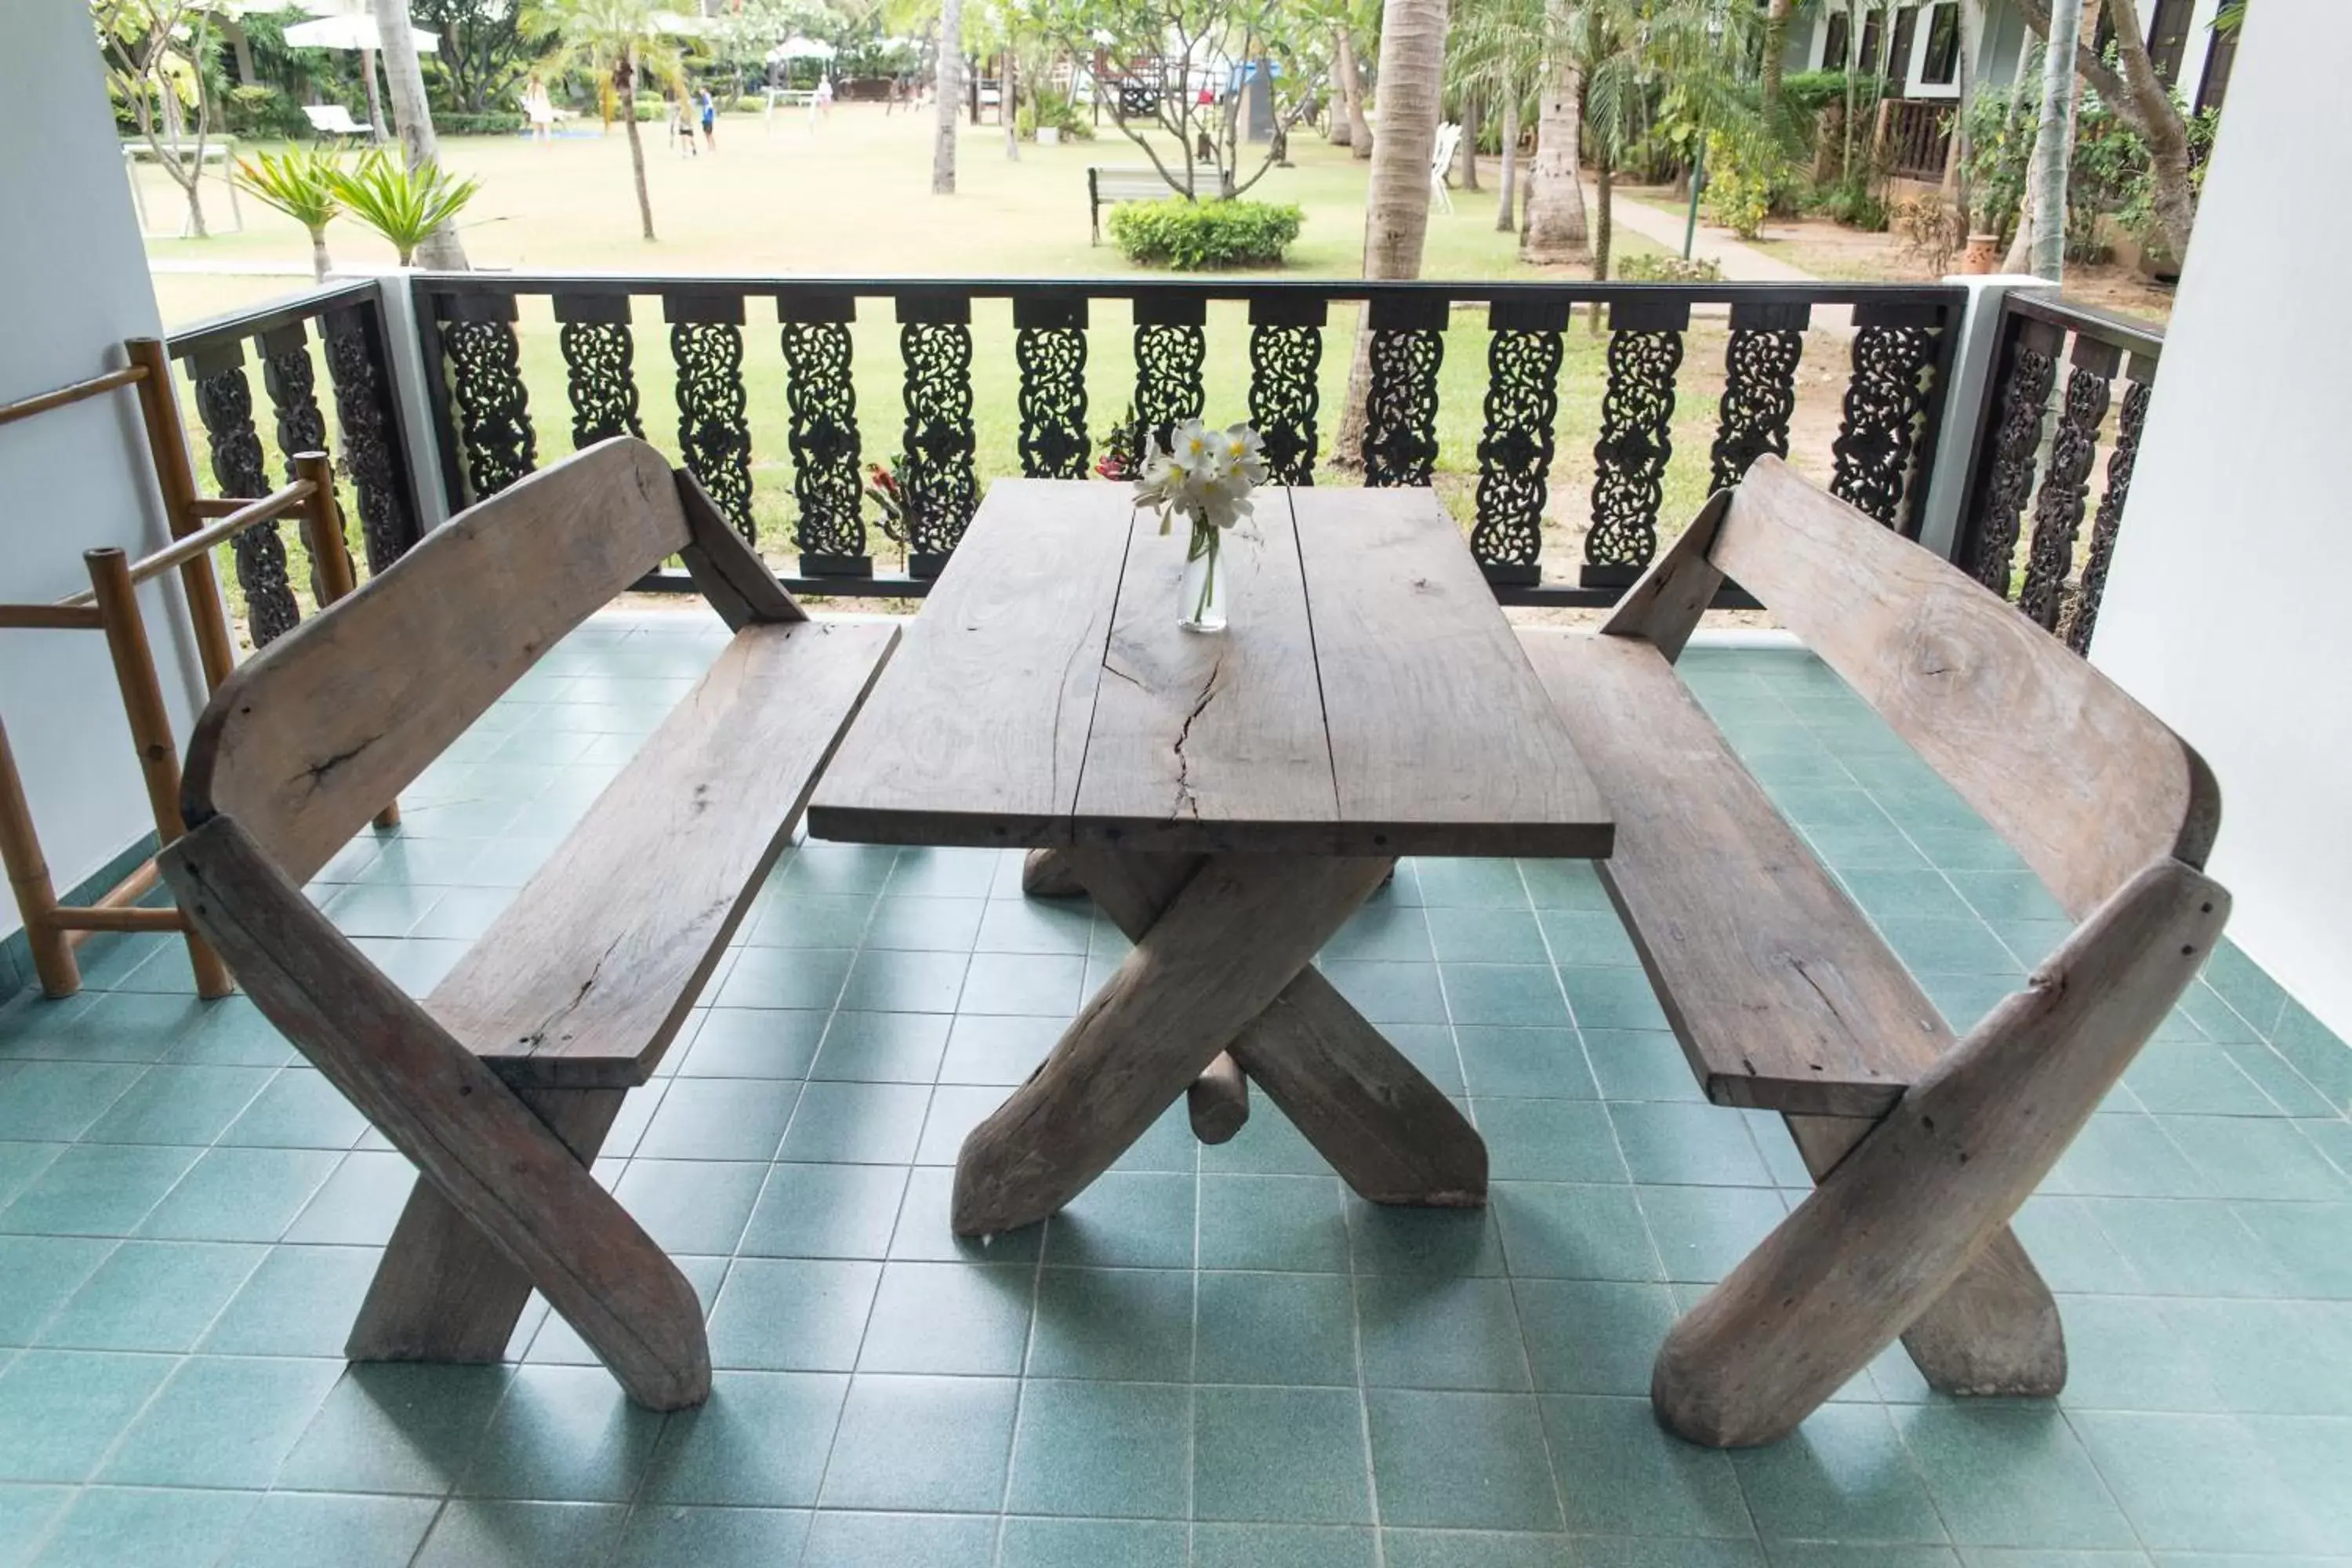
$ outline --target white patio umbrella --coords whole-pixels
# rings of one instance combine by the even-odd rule
[[[283,36],[289,46],[348,50],[376,50],[383,46],[376,18],[367,12],[341,12],[287,27]],[[419,53],[437,53],[439,34],[413,26],[410,34]]]
[[[806,58],[832,60],[838,52],[835,46],[796,34],[771,50],[766,58],[769,62]]]

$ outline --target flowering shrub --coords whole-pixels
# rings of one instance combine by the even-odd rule
[[[1294,205],[1236,200],[1188,201],[1175,197],[1165,201],[1124,204],[1111,210],[1111,236],[1130,262],[1185,271],[1280,265],[1289,245],[1297,239],[1303,221],[1303,211]]]

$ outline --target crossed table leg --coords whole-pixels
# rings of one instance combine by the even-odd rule
[[[1080,847],[1064,852],[1068,868],[1137,946],[1087,1005],[1034,1074],[966,1138],[957,1165],[951,1226],[959,1236],[988,1236],[1037,1222],[1064,1207],[1131,1145],[1221,1053],[1228,1052],[1359,1194],[1374,1202],[1436,1206],[1476,1206],[1486,1197],[1487,1154],[1482,1140],[1452,1103],[1310,966],[1313,956],[1387,876],[1391,860],[1311,856],[1141,854]]]

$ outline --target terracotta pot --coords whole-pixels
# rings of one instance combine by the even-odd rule
[[[1959,262],[1960,272],[1965,275],[1990,275],[1995,270],[2000,259],[2000,239],[1996,234],[1970,234]]]

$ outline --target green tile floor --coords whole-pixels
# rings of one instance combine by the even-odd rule
[[[2251,964],[2226,952],[2018,1222],[2066,1310],[2074,1378],[2055,1405],[1955,1403],[1929,1394],[1896,1351],[1778,1448],[1724,1456],[1662,1436],[1643,1397],[1660,1334],[1798,1198],[1804,1176],[1778,1122],[1701,1103],[1590,868],[1577,863],[1410,863],[1323,955],[1332,978],[1478,1121],[1494,1152],[1495,1201],[1485,1215],[1384,1214],[1359,1204],[1264,1102],[1234,1143],[1204,1151],[1171,1118],[1044,1232],[961,1247],[945,1227],[950,1163],[963,1131],[1034,1063],[1123,946],[1085,907],[1024,903],[1011,857],[805,844],[786,858],[661,1077],[632,1097],[597,1172],[676,1256],[708,1302],[717,1386],[706,1408],[666,1418],[633,1410],[565,1325],[534,1307],[500,1368],[344,1367],[336,1352],[410,1180],[406,1168],[241,999],[199,1005],[174,942],[93,943],[83,996],[0,1009],[0,1564],[889,1564],[1718,1568],[2186,1568],[2352,1561],[2352,1056]],[[561,647],[408,795],[400,833],[359,840],[322,875],[315,896],[393,974],[422,991],[487,922],[714,653],[720,637],[698,614],[600,618]],[[1974,1018],[2063,932],[2057,909],[2002,847],[1815,661],[1790,652],[1698,648],[1686,669],[1746,756],[1958,1022]]]

